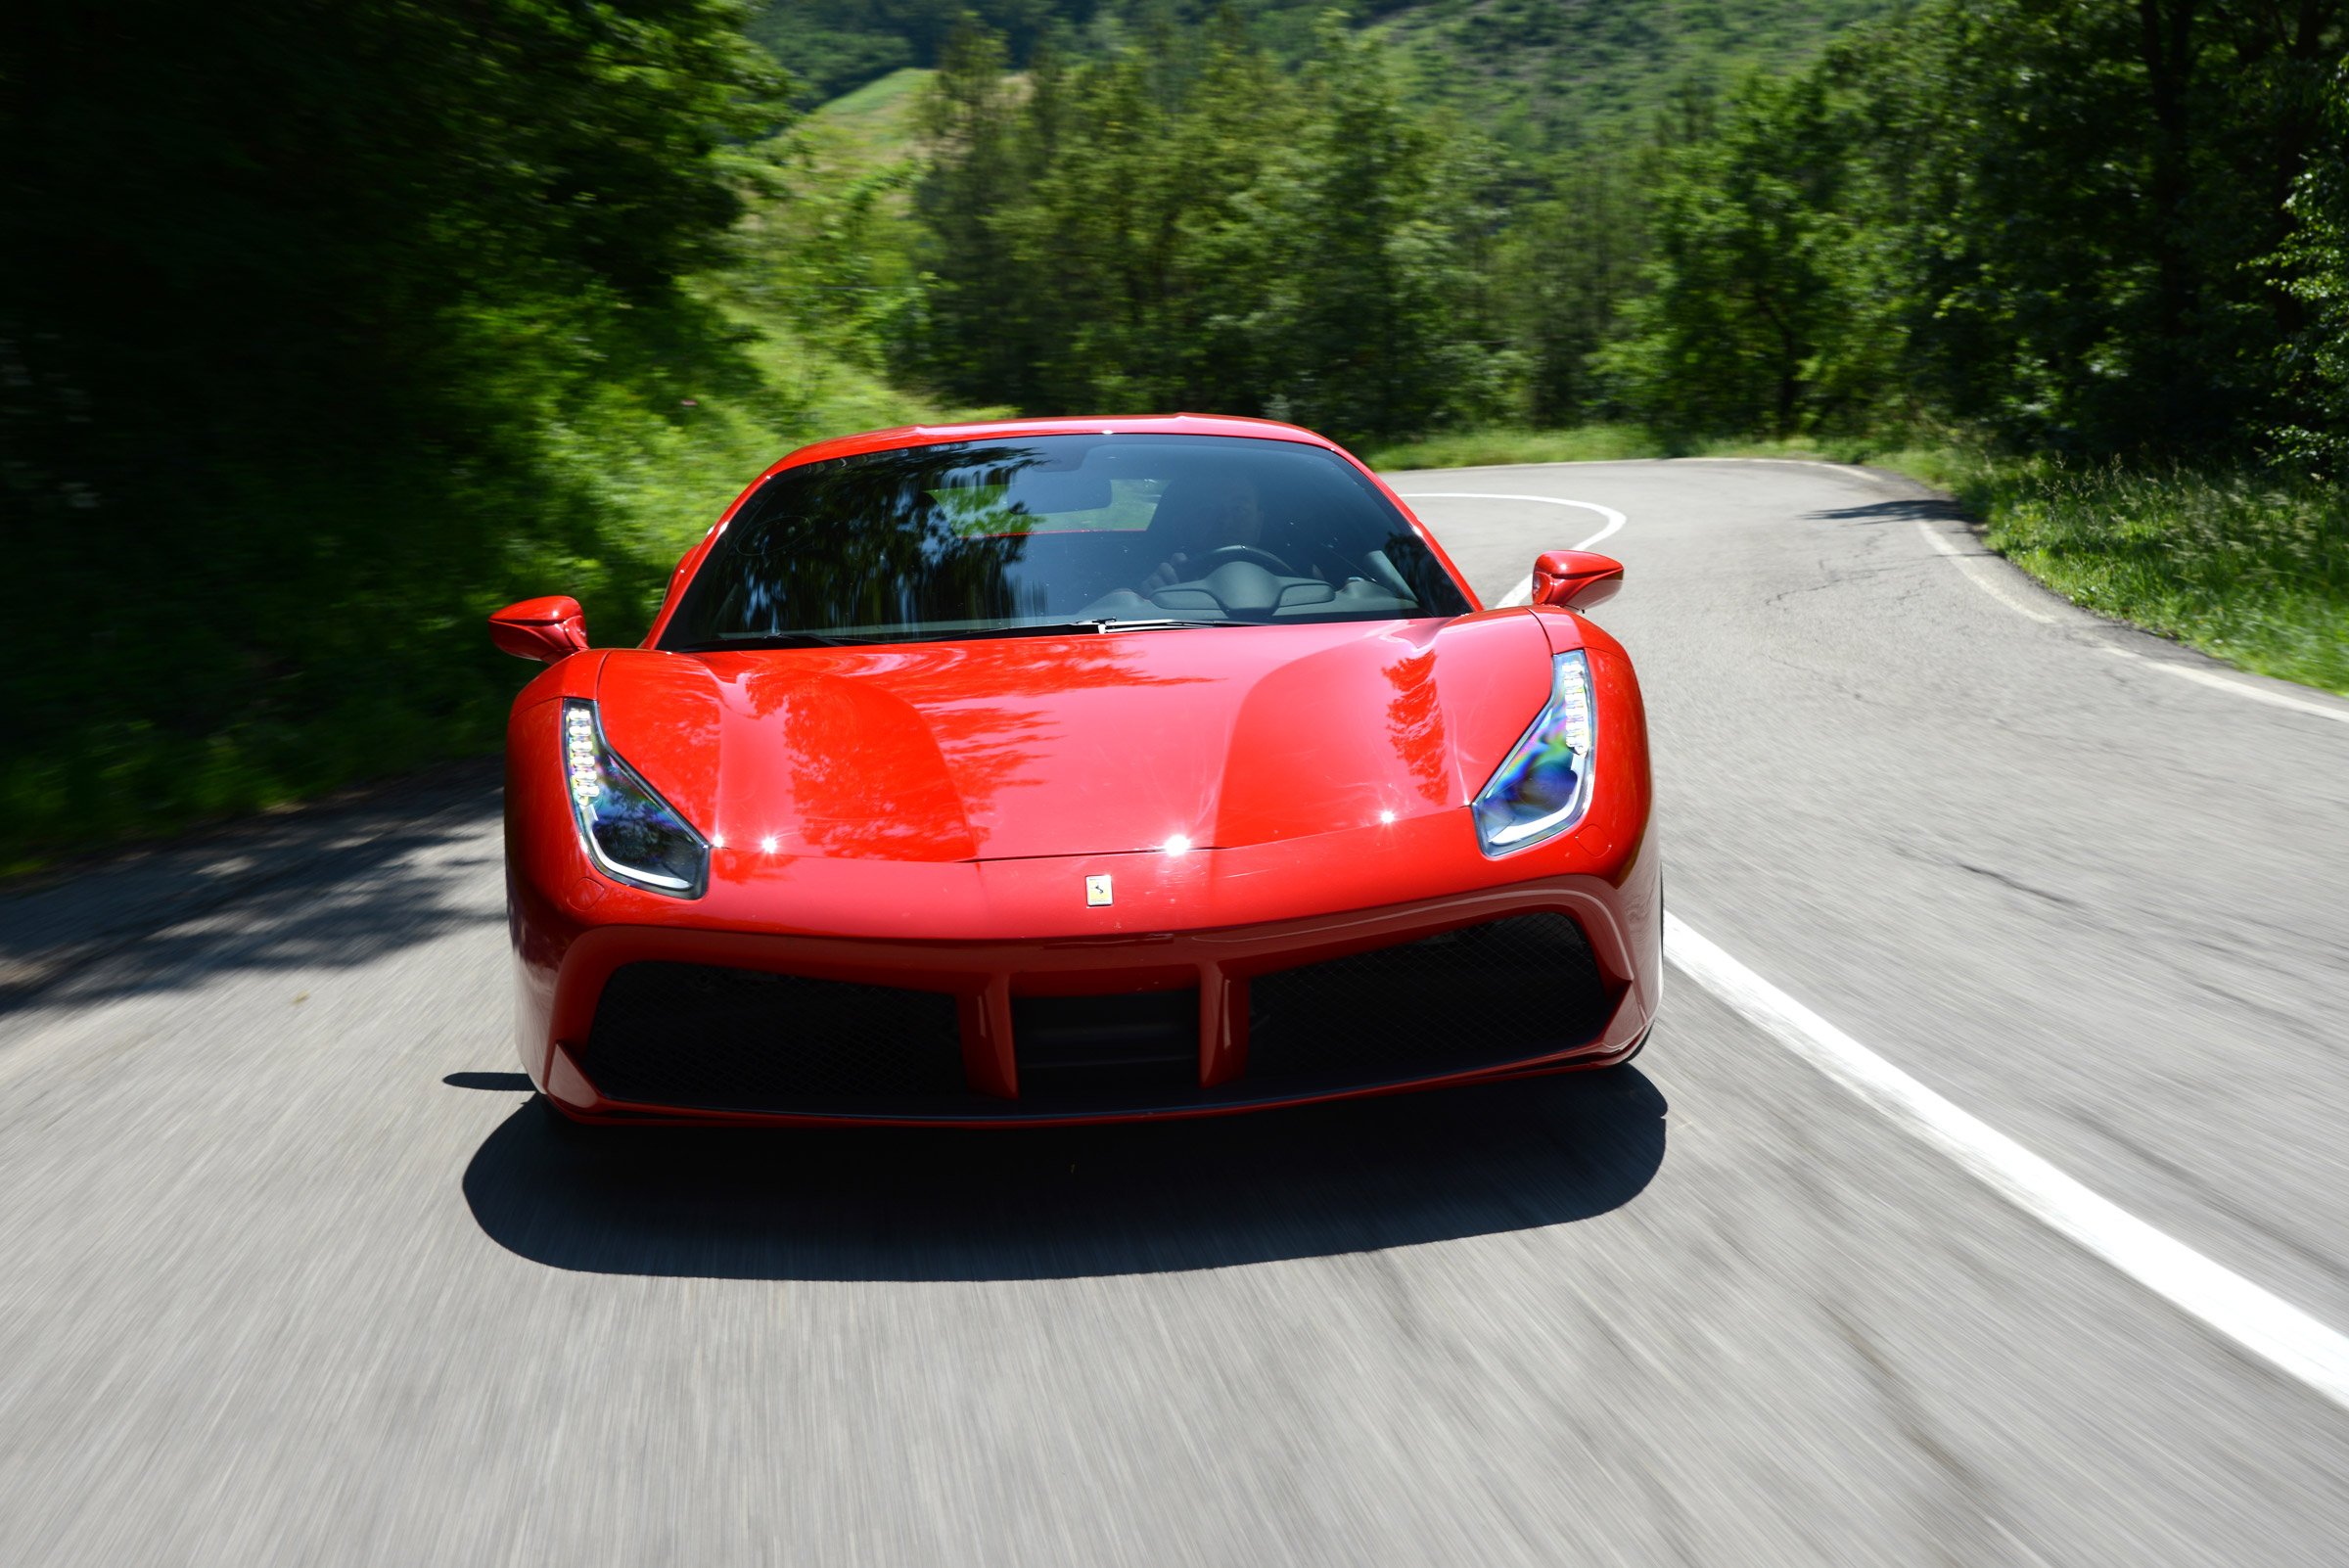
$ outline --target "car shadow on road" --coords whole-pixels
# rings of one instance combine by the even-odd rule
[[[1638,1195],[1664,1160],[1666,1100],[1646,1077],[1626,1069],[1202,1121],[1062,1129],[779,1130],[632,1129],[581,1138],[557,1127],[542,1106],[526,1100],[481,1146],[463,1176],[463,1192],[483,1230],[512,1253],[557,1268],[640,1275],[852,1281],[954,1281],[1063,1278],[1194,1269],[1364,1251],[1557,1224],[1607,1213]],[[461,1075],[469,1086],[502,1075]]]

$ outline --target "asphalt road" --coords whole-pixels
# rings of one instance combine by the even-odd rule
[[[986,1134],[659,1135],[601,1150],[551,1137],[511,1060],[494,778],[464,768],[363,802],[255,825],[0,902],[0,1564],[522,1563],[2336,1563],[2349,1556],[2349,1412],[2033,1217],[1679,973],[1649,1050],[1626,1073],[1174,1127]],[[1556,497],[1619,511],[1628,589],[1599,615],[1639,659],[1651,708],[1673,912],[1850,1037],[2201,1256],[2340,1328],[2349,1326],[2349,705],[2236,676],[2048,599],[1899,482],[1826,467],[1681,461],[1401,475],[1399,489]],[[1418,503],[1489,598],[1603,515],[1527,499]]]

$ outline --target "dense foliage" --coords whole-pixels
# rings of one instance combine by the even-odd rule
[[[2349,475],[2349,61],[2345,61],[2330,85],[2321,137],[2285,207],[2295,225],[2274,259],[2299,313],[2280,354],[2280,396],[2286,413],[2276,435],[2283,453],[2325,473]]]
[[[0,787],[12,843],[255,803],[485,742],[513,677],[483,645],[478,616],[509,595],[573,585],[603,613],[635,612],[662,566],[610,489],[631,453],[678,458],[676,434],[713,395],[757,399],[757,378],[729,328],[683,281],[722,256],[745,183],[728,149],[775,125],[773,68],[744,40],[727,0],[641,0],[629,5],[493,0],[458,9],[352,0],[239,0],[207,8],[115,0],[10,8],[0,25],[0,461],[13,604],[0,694],[11,718]]]
[[[1020,75],[991,34],[967,36],[940,77],[916,208],[929,275],[903,363],[955,392],[1036,407],[1193,404],[1288,414],[1358,436],[1509,415],[1550,423],[1624,417],[1669,433],[1795,435],[1955,423],[2019,447],[2096,453],[2338,455],[2343,383],[2343,135],[2326,109],[2348,41],[2340,0],[1935,0],[1853,32],[1799,71],[1752,76],[1722,97],[1691,85],[1660,106],[1647,130],[1546,157],[1514,154],[1428,101],[1360,37],[1325,29],[1299,67],[1230,13],[1196,29],[1162,28],[1073,66],[1045,51]]]
[[[928,129],[935,151],[915,194],[927,285],[903,345],[908,367],[961,397],[1006,398],[1027,409],[1196,408],[1295,418],[1347,436],[1416,429],[1492,410],[1503,364],[1483,343],[1484,242],[1496,225],[1492,169],[1469,139],[1428,122],[1404,101],[1375,45],[1331,26],[1306,69],[1288,72],[1229,15],[1196,34],[1167,33],[1099,61],[1067,68],[1047,54],[1019,81],[1002,74],[1000,47],[988,34],[965,35],[939,76]]]
[[[2326,211],[2342,141],[2323,135],[2324,94],[2345,47],[2342,5],[2322,0],[2284,9],[2251,0],[1949,0],[1852,38],[1790,82],[1752,81],[1723,107],[1718,133],[1670,157],[1655,204],[1656,253],[1607,359],[1626,404],[1654,418],[1712,429],[1852,427],[1918,410],[1985,425],[2012,442],[2089,451],[2239,451],[2297,414],[2301,399],[2281,357],[2307,331],[2330,260],[2311,242],[2295,244],[2295,205]]]
[[[1475,116],[1482,129],[1521,152],[1585,144],[1642,120],[1688,81],[1725,82],[1745,69],[1776,72],[1800,65],[1844,28],[1897,9],[1900,0],[1359,0],[1345,8],[1357,24],[1387,46],[1412,81],[1413,97]],[[790,70],[812,105],[905,66],[937,67],[965,18],[1002,38],[1010,66],[1024,70],[1039,47],[1095,59],[1168,31],[1196,27],[1224,10],[1247,20],[1252,36],[1286,63],[1313,55],[1331,0],[769,0],[750,29]]]

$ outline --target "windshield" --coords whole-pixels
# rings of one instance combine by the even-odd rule
[[[1249,624],[1461,615],[1467,602],[1404,516],[1353,466],[1320,447],[1282,440],[1157,435],[1040,437],[910,447],[805,465],[775,475],[745,503],[694,576],[660,643],[671,651],[895,640],[929,640],[1148,625]]]

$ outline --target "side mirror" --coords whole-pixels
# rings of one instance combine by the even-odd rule
[[[568,596],[550,596],[522,601],[498,611],[489,618],[491,640],[500,650],[522,658],[551,664],[588,647],[582,609],[576,600]]]
[[[1536,559],[1531,603],[1586,611],[1615,596],[1623,584],[1624,569],[1621,563],[1605,555],[1574,550],[1546,551]]]

